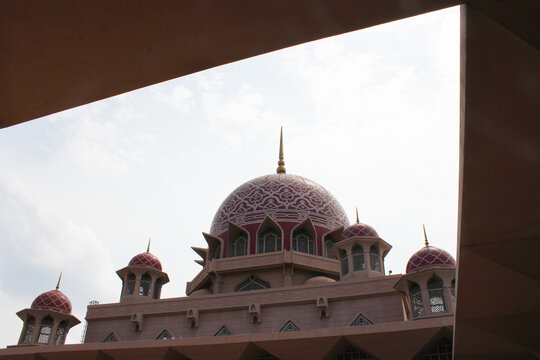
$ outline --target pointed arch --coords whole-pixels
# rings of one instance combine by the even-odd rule
[[[135,287],[136,277],[132,272],[129,272],[126,277],[125,294],[126,295],[133,295]]]
[[[168,329],[164,329],[156,338],[156,340],[166,340],[175,338],[166,330]]]
[[[294,324],[290,319],[280,330],[280,332],[285,332],[300,331],[300,328]]]
[[[160,298],[161,290],[163,284],[163,280],[160,276],[159,278],[157,278],[154,284],[153,293],[152,295],[153,299],[158,299]]]
[[[323,256],[330,259],[336,259],[332,254],[333,247],[335,243],[336,243],[341,239],[341,235],[343,231],[343,226],[342,226],[323,234],[322,238],[322,242]]]
[[[343,249],[342,249],[340,250],[339,251],[339,256],[341,268],[341,275],[343,276],[348,274],[349,272],[349,264],[347,251]]]
[[[35,318],[31,316],[27,317],[21,338],[20,344],[29,344],[31,343],[35,325]]]
[[[353,265],[353,271],[364,271],[366,270],[365,265],[364,250],[362,245],[360,244],[355,244],[352,249]]]
[[[409,284],[409,293],[412,310],[413,316],[415,318],[420,317],[424,315],[424,307],[421,288],[417,283],[410,281]]]
[[[203,266],[207,265],[205,261],[214,259],[223,258],[224,243],[223,239],[213,235],[203,232],[203,236],[208,244],[208,249],[205,249],[207,254],[203,255],[198,253],[204,260]],[[219,251],[217,250],[219,246]],[[219,255],[219,257],[216,256]]]
[[[49,315],[48,315],[42,319],[41,322],[38,337],[37,343],[42,344],[48,344],[50,340],[52,330],[54,322],[53,318]]]
[[[115,332],[111,332],[103,341],[104,343],[111,342],[117,342],[118,340],[117,336],[113,333]]]
[[[262,222],[257,231],[257,253],[266,253],[280,251],[283,249],[283,230],[276,221],[274,221],[271,217],[267,215],[264,221]]]
[[[148,273],[144,273],[141,277],[140,283],[139,284],[138,295],[144,296],[148,296],[149,294],[150,285],[152,280],[150,275]]]
[[[430,308],[431,313],[438,313],[447,311],[446,300],[444,295],[444,291],[443,282],[438,276],[434,275],[428,280],[427,285],[429,298],[429,302]]]
[[[224,324],[215,334],[214,336],[228,336],[232,335],[232,333]]]
[[[267,289],[271,287],[269,283],[263,280],[252,275],[247,279],[238,284],[235,288],[235,292],[249,291],[254,290],[258,290]]]
[[[291,234],[291,249],[295,251],[301,252],[314,255],[317,254],[317,246],[316,241],[317,237],[315,228],[309,216],[302,221],[302,222],[292,229]]]
[[[64,344],[67,333],[67,321],[63,320],[58,325],[56,330],[55,337],[53,343],[55,345],[60,345]]]
[[[228,251],[228,257],[232,257],[243,256],[249,254],[249,247],[250,239],[249,232],[245,229],[237,225],[232,222],[229,222],[228,239],[229,246]]]
[[[376,245],[372,245],[370,249],[369,255],[370,257],[370,269],[373,271],[381,272],[380,253],[379,249]]]

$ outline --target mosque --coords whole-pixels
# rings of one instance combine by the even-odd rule
[[[281,134],[278,167],[275,174],[261,176],[242,184],[225,199],[215,214],[209,233],[202,233],[209,246],[192,248],[200,258],[195,261],[203,268],[186,286],[186,297],[161,299],[161,289],[170,281],[163,265],[150,250],[134,256],[127,266],[117,271],[122,284],[119,303],[90,305],[86,315],[87,327],[83,344],[63,345],[69,329],[81,322],[71,314],[72,307],[69,298],[58,288],[39,295],[29,307],[17,313],[23,322],[18,344],[0,351],[0,359],[251,359],[255,360],[290,359],[452,359],[452,337],[455,303],[456,261],[447,251],[430,245],[424,228],[425,245],[410,257],[403,275],[385,271],[385,258],[392,246],[378,235],[373,227],[356,220],[351,224],[338,200],[319,184],[298,175],[287,174],[283,154],[283,138]]]

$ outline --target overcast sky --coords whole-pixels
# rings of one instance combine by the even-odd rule
[[[456,7],[282,50],[180,78],[5,129],[0,130],[0,237],[3,250],[0,254],[0,298],[3,323],[0,329],[0,346],[16,344],[23,325],[15,313],[29,306],[36,296],[55,287],[60,270],[64,272],[61,289],[72,301],[75,314],[83,323],[72,329],[66,342],[80,342],[87,302],[97,300],[101,303],[118,302],[122,283],[114,272],[127,265],[131,257],[146,250],[148,238],[152,237],[151,252],[158,256],[172,281],[163,288],[162,298],[185,296],[185,284],[201,270],[191,246],[207,246],[200,232],[208,232],[215,212],[227,195],[244,182],[261,175],[276,172],[280,125],[284,126],[285,160],[288,173],[304,176],[322,185],[339,200],[352,222],[356,205],[361,221],[374,227],[382,238],[394,246],[386,258],[386,269],[401,274],[411,254],[423,246],[422,222],[426,225],[431,244],[456,254],[458,183],[459,70],[459,11]]]

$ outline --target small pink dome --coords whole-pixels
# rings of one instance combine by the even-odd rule
[[[366,224],[360,223],[355,223],[345,228],[342,235],[342,240],[354,237],[379,237],[375,229],[370,226]]]
[[[157,257],[149,252],[145,252],[137,255],[132,258],[127,266],[131,266],[151,268],[155,270],[162,271],[162,267],[161,263]]]
[[[32,302],[31,309],[38,310],[46,310],[58,312],[68,315],[70,315],[72,310],[72,305],[70,301],[65,294],[58,290],[51,290],[40,295]]]
[[[444,250],[436,247],[430,246],[426,246],[414,253],[408,261],[406,269],[406,273],[409,273],[425,269],[436,267],[455,267],[456,263],[454,258],[451,255],[451,254]]]

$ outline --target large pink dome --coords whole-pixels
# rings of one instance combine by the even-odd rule
[[[161,263],[157,257],[149,252],[145,252],[137,255],[132,258],[129,263],[128,266],[133,266],[150,268],[155,270],[162,271],[162,267]]]
[[[40,310],[45,310],[59,312],[70,316],[72,309],[72,305],[70,301],[65,294],[58,290],[52,290],[41,294],[32,302],[31,309]]]
[[[431,246],[427,246],[417,251],[417,252],[412,255],[407,264],[406,273],[409,273],[425,269],[436,267],[455,267],[456,263],[454,257],[446,251],[442,249],[435,247]]]
[[[227,197],[218,210],[213,220],[210,233],[215,236],[222,236],[228,229],[229,220],[240,226],[257,223],[261,223],[268,214],[277,222],[299,223],[309,215],[314,225],[329,229],[334,229],[341,226],[347,226],[349,221],[342,207],[331,193],[318,184],[300,176],[288,174],[273,174],[259,177],[247,182],[240,186]]]

